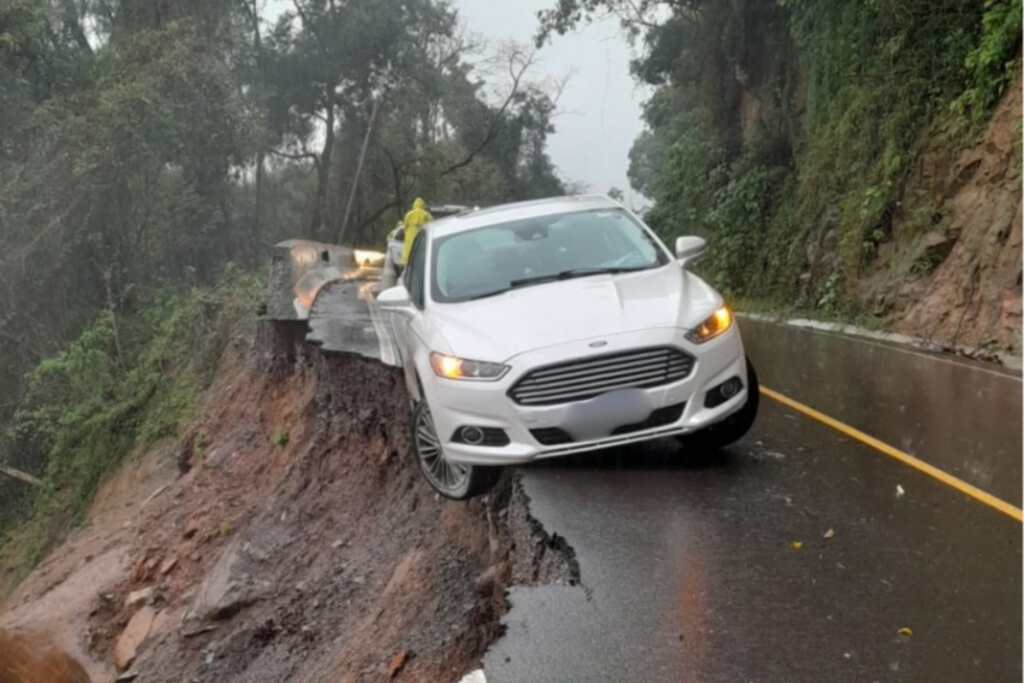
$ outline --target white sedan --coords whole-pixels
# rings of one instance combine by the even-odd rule
[[[730,310],[712,287],[686,269],[704,251],[704,241],[696,236],[678,238],[675,257],[640,219],[617,203],[604,197],[568,197],[500,206],[432,222],[416,239],[401,283],[380,293],[378,303],[389,315],[413,403],[413,449],[422,472],[438,493],[459,500],[486,492],[497,480],[503,466],[675,435],[695,448],[716,448],[737,441],[752,427],[758,407],[758,386]]]

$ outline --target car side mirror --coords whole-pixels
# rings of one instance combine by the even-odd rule
[[[408,291],[404,285],[397,285],[384,290],[377,296],[377,302],[383,307],[395,309],[405,308],[411,305],[411,299]]]
[[[703,238],[695,236],[682,236],[677,239],[675,247],[676,257],[681,266],[685,268],[705,254],[706,250],[706,242]]]

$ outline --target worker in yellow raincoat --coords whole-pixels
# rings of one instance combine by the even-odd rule
[[[401,264],[404,268],[408,260],[413,243],[423,224],[424,224],[434,219],[426,209],[426,202],[421,198],[416,198],[412,208],[405,216],[403,221],[405,229],[403,250],[401,257]]]

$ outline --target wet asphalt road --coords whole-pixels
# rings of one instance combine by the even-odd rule
[[[750,436],[709,462],[697,464],[669,442],[548,463],[520,470],[533,513],[549,532],[564,536],[577,553],[583,585],[514,590],[505,622],[509,632],[490,649],[483,666],[490,683],[538,681],[680,681],[695,682],[826,681],[1017,682],[1021,680],[1021,523],[906,465],[765,397],[758,422]],[[1021,499],[1021,384],[1017,378],[984,367],[817,332],[743,320],[748,350],[766,385],[941,468],[1017,506]]]

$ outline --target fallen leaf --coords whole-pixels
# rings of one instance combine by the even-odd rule
[[[851,659],[852,657],[851,653],[847,652],[843,655],[845,659]]]
[[[388,670],[388,674],[389,678],[395,678],[404,666],[409,658],[408,652],[403,650],[395,654],[391,660]]]
[[[909,637],[913,636],[913,631],[908,627],[903,627],[898,630],[898,634],[902,636]]]
[[[896,488],[896,496],[899,497],[903,496],[905,493],[905,491],[901,485],[897,485]]]
[[[791,544],[791,548],[794,550],[800,550],[802,547],[803,543],[800,541],[793,541]]]
[[[835,534],[834,530],[830,528],[825,533],[823,537],[826,539],[832,539],[835,535]]]

